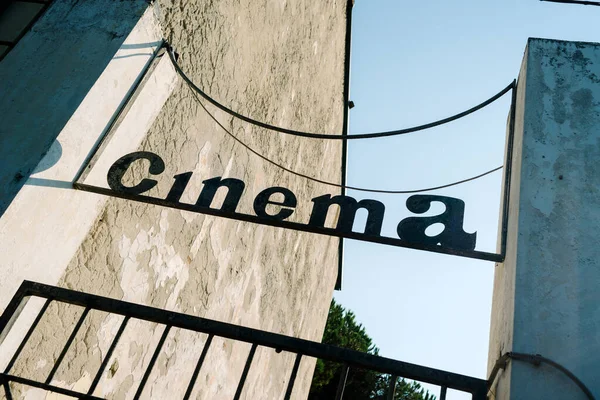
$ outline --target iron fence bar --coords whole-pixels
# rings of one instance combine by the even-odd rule
[[[397,381],[398,377],[396,375],[392,375],[391,378],[390,385],[387,396],[387,400],[394,400]]]
[[[447,387],[446,386],[442,386],[440,392],[440,400],[446,400],[447,391]]]
[[[9,329],[16,320],[19,314],[19,310],[23,308],[25,302],[24,300],[27,296],[27,290],[26,286],[22,285],[17,289],[17,291],[8,304],[6,308],[0,317],[0,344],[3,342],[4,338],[8,333]]]
[[[194,370],[186,391],[184,395],[183,400],[188,400],[190,397],[194,386],[198,376],[200,370],[208,352],[210,346],[215,335],[210,334],[207,339],[205,343],[201,354]]]
[[[239,382],[236,392],[234,396],[234,400],[238,400],[240,399],[245,382],[254,356],[258,345],[254,343],[251,348]]]
[[[434,385],[443,386],[470,393],[484,396],[487,392],[487,381],[476,378],[404,362],[325,344],[263,331],[255,329],[202,318],[94,295],[28,281],[24,281],[22,285],[26,294],[49,298],[106,312],[194,331],[249,343],[302,355],[345,364],[386,374],[392,374]]]
[[[106,355],[103,360],[95,377],[87,393],[88,395],[92,395],[98,384],[101,378],[103,372],[106,368],[115,349],[125,329],[130,317],[126,316],[123,320],[108,350]]]
[[[67,389],[52,385],[39,382],[29,379],[17,376],[5,374],[0,374],[0,378],[4,378],[6,381],[13,382],[37,388],[44,390],[61,394],[71,397],[79,399],[90,400],[106,400],[99,397],[84,394]]]
[[[290,377],[284,398],[284,400],[289,400],[291,397],[294,385],[301,360],[302,356],[299,352],[296,356],[293,368]]]
[[[78,321],[65,344],[51,371],[48,376],[45,383],[49,385],[53,378],[64,358],[67,352],[75,338],[85,319],[90,310],[87,306],[82,313]]]
[[[6,397],[7,400],[13,400],[11,391],[9,385],[8,381],[4,379],[2,379],[3,388],[5,393]]]
[[[349,368],[348,364],[344,364],[344,365],[340,374],[340,379],[339,379],[337,388],[336,393],[335,400],[342,400],[348,374],[349,370]]]
[[[9,363],[5,369],[4,373],[7,374],[13,366],[26,344],[35,329],[36,328],[52,300],[52,299],[48,298],[44,304],[36,317],[36,318],[23,339]]]
[[[167,325],[164,329],[160,339],[155,350],[148,366],[147,367],[143,377],[134,396],[133,400],[138,400],[140,397],[146,384],[155,363],[160,353],[166,339],[171,328],[171,325]]]

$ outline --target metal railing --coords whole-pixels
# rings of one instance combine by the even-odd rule
[[[240,398],[257,349],[263,347],[296,354],[283,398],[290,399],[302,357],[311,357],[341,363],[343,368],[338,387],[337,399],[342,399],[348,369],[359,368],[441,386],[440,400],[444,399],[447,388],[470,393],[474,400],[486,400],[487,384],[484,380],[368,354],[315,342],[174,312],[28,281],[24,281],[0,318],[0,340],[5,336],[17,318],[25,299],[32,297],[47,299],[0,376],[0,386],[4,388],[6,399],[12,400],[11,382],[81,399],[101,399],[93,394],[128,323],[133,319],[151,322],[165,326],[160,339],[137,387],[134,399],[140,399],[171,328],[177,328],[207,334],[208,336],[188,384],[183,399],[189,399],[214,337],[219,337],[252,344],[234,396],[236,400]],[[111,343],[89,388],[84,392],[59,387],[51,384],[53,378],[88,314],[93,310],[124,316],[121,324]],[[12,369],[49,306],[52,302],[66,303],[84,308],[48,376],[43,382],[11,374]],[[388,394],[393,392],[396,379],[390,379],[391,387]]]

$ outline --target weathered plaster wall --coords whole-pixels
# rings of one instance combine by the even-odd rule
[[[338,239],[215,218],[110,198],[59,282],[62,286],[313,340],[320,341],[337,272]],[[313,2],[308,0],[255,2],[247,1],[164,1],[157,3],[164,33],[180,55],[180,65],[196,83],[216,98],[240,112],[277,125],[318,132],[341,133],[343,112],[343,74],[346,1]],[[194,202],[205,179],[217,176],[241,178],[247,185],[239,211],[251,213],[253,196],[267,187],[277,185],[291,188],[300,202],[291,220],[308,221],[310,198],[337,190],[289,174],[247,152],[212,121],[183,83],[172,94],[139,149],[154,151],[167,162],[166,177],[191,170],[195,173],[181,201]],[[255,128],[208,108],[238,137],[268,157],[296,171],[327,180],[340,181],[341,143],[289,137]],[[118,399],[131,398],[163,328],[140,323],[128,329],[96,394]],[[175,330],[171,333],[144,395],[148,398],[169,398],[184,391],[205,337]],[[53,383],[73,387],[88,386],[119,324],[118,319],[95,314],[84,329],[78,350],[67,356]],[[198,380],[194,396],[207,399],[232,398],[250,345],[216,340]],[[68,330],[80,310],[57,308],[51,312],[63,323],[49,317],[26,351],[25,360],[14,369],[27,376],[45,377],[64,337],[51,333],[57,329]],[[257,353],[243,396],[249,399],[282,397],[292,367],[293,356],[263,349]],[[305,399],[310,382],[314,361],[306,360],[301,365],[294,396]],[[173,180],[163,178],[154,194],[165,196]]]
[[[509,234],[510,238],[506,262],[498,267],[496,278],[503,276],[504,285],[495,284],[494,307],[490,356],[490,368],[501,352],[511,351],[543,355],[565,366],[587,385],[596,396],[600,395],[600,382],[597,377],[600,366],[600,313],[597,284],[600,280],[600,250],[597,233],[600,228],[600,101],[600,44],[530,39],[520,81],[516,136],[513,188],[513,204]],[[587,398],[576,385],[563,374],[545,365],[538,367],[515,360],[499,378],[499,383],[493,391],[498,399],[582,399]]]

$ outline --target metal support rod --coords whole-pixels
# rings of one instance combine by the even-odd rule
[[[346,11],[345,57],[344,70],[343,105],[342,136],[348,136],[349,118],[350,84],[351,60],[351,41],[352,19],[352,9],[354,0],[347,0]],[[341,195],[346,195],[346,191],[345,187],[347,183],[347,166],[348,144],[347,140],[342,140],[341,163]],[[335,290],[341,290],[342,286],[342,282],[344,246],[344,239],[340,237],[338,248],[338,274],[335,285]]]
[[[286,391],[285,395],[284,400],[289,400],[291,397],[295,381],[301,360],[302,356],[299,352],[296,356],[294,364],[288,385]]]
[[[255,342],[252,346],[250,351],[241,377],[234,397],[234,400],[239,400],[241,396],[242,392],[252,361],[257,348],[257,344]]]
[[[203,347],[203,349],[196,366],[194,370],[187,389],[183,398],[183,400],[188,400],[190,397],[197,378],[200,370],[208,352],[210,346],[215,335],[210,334],[207,339]]]
[[[342,400],[348,374],[349,370],[349,368],[348,364],[344,364],[344,365],[340,374],[340,378],[338,382],[338,385],[336,393],[335,400]]]
[[[52,300],[48,298],[42,307],[33,323],[29,329],[27,333],[20,344],[17,350],[11,359],[4,372],[5,374],[9,374],[8,373],[18,358],[24,347],[43,316],[49,305]]]
[[[390,384],[387,396],[387,400],[394,400],[397,382],[398,377],[396,375],[392,375],[391,377]]]
[[[447,391],[447,387],[446,386],[442,386],[440,392],[440,399],[438,400],[446,400]]]
[[[165,44],[163,40],[146,64],[121,103],[105,129],[101,134],[97,142],[85,159],[82,165],[79,169],[73,181],[75,183],[85,180],[91,168],[99,157],[115,132],[127,114],[128,111],[147,82],[152,73],[158,65],[158,63],[165,51]]]
[[[101,378],[103,372],[106,368],[115,349],[125,329],[130,317],[126,316],[123,320],[108,350],[106,355],[103,360],[92,383],[89,388],[87,394],[92,395],[98,384]]]
[[[167,325],[163,331],[162,335],[158,343],[153,355],[141,381],[135,394],[133,399],[138,400],[140,397],[151,373],[153,367],[160,353],[166,339],[171,328],[171,325]]]
[[[500,253],[503,261],[506,255],[509,212],[511,183],[512,179],[512,166],[514,143],[515,130],[516,108],[518,86],[517,81],[513,81],[513,84],[511,96],[511,102],[509,128],[507,141],[504,176],[504,192],[502,208],[501,237],[501,246]]]
[[[82,313],[77,323],[73,329],[62,350],[46,380],[44,383],[49,384],[52,380],[64,358],[67,352],[75,338],[85,319],[91,308],[86,307]]]

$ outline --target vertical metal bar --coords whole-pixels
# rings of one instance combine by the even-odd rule
[[[472,400],[487,400],[488,398],[487,396],[488,392],[487,383],[483,382],[486,383],[482,385],[478,385],[477,389],[472,392]]]
[[[65,356],[70,346],[74,340],[86,317],[91,308],[86,307],[82,313],[78,321],[70,335],[61,352],[54,365],[45,382],[45,384],[50,384],[53,378]]]
[[[27,283],[23,282],[17,290],[3,312],[0,317],[0,344],[2,343],[10,328],[13,324],[18,316],[19,310],[23,310],[22,309],[26,303],[24,300],[28,294]]]
[[[29,329],[22,341],[3,373],[8,374],[10,370],[13,366],[26,344],[35,329],[36,328],[52,300],[51,299],[47,299],[30,328]]]
[[[505,173],[503,207],[501,233],[501,247],[500,252],[503,258],[506,256],[507,238],[509,214],[510,197],[510,193],[512,172],[513,152],[515,131],[516,115],[517,89],[518,90],[517,82],[513,80],[513,87],[511,95],[511,101],[510,120],[507,145],[507,151],[505,161]]]
[[[346,13],[345,57],[344,72],[343,101],[343,107],[342,136],[348,136],[349,118],[350,77],[351,67],[351,41],[352,19],[352,11],[354,0],[347,0]],[[340,237],[338,251],[338,274],[335,286],[335,290],[341,290],[342,284],[342,272],[344,248],[344,239]],[[347,140],[342,140],[341,173],[341,185],[345,186],[347,182],[347,162],[348,144]],[[346,194],[345,188],[341,189],[341,196]]]
[[[106,355],[103,360],[99,369],[87,393],[88,395],[92,395],[98,384],[101,378],[103,372],[106,368],[115,349],[123,333],[130,318],[131,317],[126,316],[123,320],[108,350]]]
[[[157,346],[148,366],[141,381],[139,386],[133,399],[138,400],[142,393],[145,385],[149,377],[153,367],[160,353],[161,349],[165,342],[171,327],[169,324],[165,328]]]
[[[348,374],[349,370],[349,368],[348,364],[344,364],[344,365],[341,372],[340,377],[337,388],[335,400],[342,400],[345,387]]]
[[[391,378],[390,384],[387,396],[387,400],[394,400],[396,387],[398,378],[396,375],[392,375]]]
[[[288,400],[290,399],[297,374],[301,360],[302,356],[299,352],[296,356],[294,364],[292,371],[285,395],[284,400]]]
[[[190,397],[197,378],[200,370],[205,359],[210,346],[214,336],[213,334],[210,334],[207,339],[204,345],[203,349],[193,373],[187,389],[183,398],[183,400],[188,400]]]
[[[442,385],[440,393],[440,399],[438,400],[446,400],[447,391],[447,387]]]
[[[5,392],[6,398],[8,400],[13,400],[12,393],[11,393],[9,384],[8,380],[4,379],[3,378],[2,384]]]
[[[238,400],[240,399],[244,384],[248,374],[252,361],[258,345],[255,342],[252,346],[250,351],[239,383],[234,397],[234,400]]]
[[[128,92],[122,102],[109,122],[107,127],[101,134],[97,142],[91,151],[86,157],[82,165],[78,171],[73,182],[75,184],[85,180],[91,167],[101,154],[116,129],[120,124],[135,100],[147,81],[151,72],[153,72],[165,51],[165,43],[162,41],[148,61]]]

